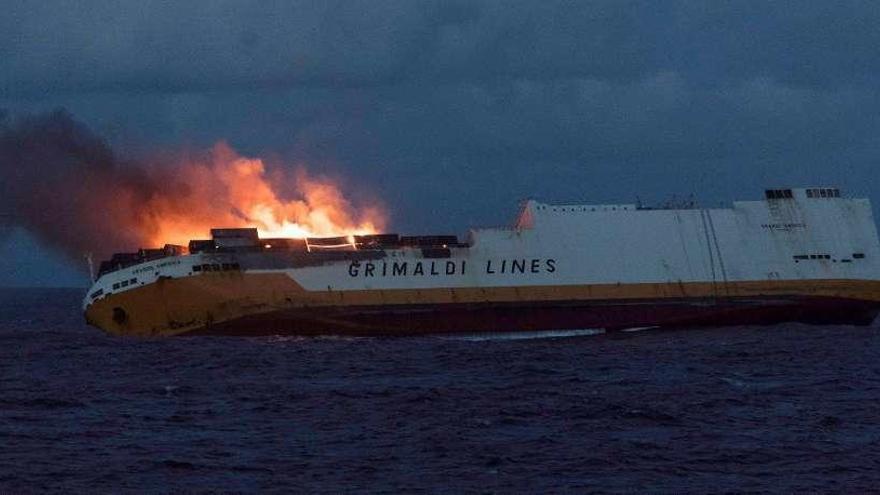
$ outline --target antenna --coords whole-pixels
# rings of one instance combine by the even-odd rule
[[[84,254],[84,256],[88,264],[90,280],[91,282],[95,282],[95,278],[93,258],[91,252]]]

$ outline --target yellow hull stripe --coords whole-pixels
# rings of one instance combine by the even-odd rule
[[[155,283],[103,298],[88,307],[86,313],[88,322],[116,335],[153,336],[170,336],[245,316],[287,309],[333,307],[423,305],[465,303],[509,303],[524,302],[644,300],[731,297],[826,297],[880,302],[880,280],[775,280],[771,281],[614,284],[469,288],[449,288],[333,291],[307,291],[284,273],[233,273],[212,273],[177,279],[162,279]],[[114,320],[114,308],[123,308],[126,316],[125,321]]]

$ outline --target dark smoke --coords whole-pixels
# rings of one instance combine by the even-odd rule
[[[134,164],[120,159],[105,141],[78,122],[66,110],[57,110],[47,114],[27,116],[10,119],[8,115],[0,117],[0,215],[6,215],[0,225],[23,227],[46,243],[77,261],[81,261],[84,254],[92,252],[97,260],[120,248],[136,246],[142,237],[141,233],[119,227],[138,223],[132,216],[140,215],[136,205],[145,201],[158,190],[156,179]]]
[[[310,177],[303,168],[287,176],[280,168],[268,173],[263,161],[240,156],[225,143],[219,142],[206,152],[177,150],[165,155],[155,152],[146,163],[119,157],[107,143],[62,109],[48,114],[0,120],[0,212],[7,212],[7,225],[25,229],[47,244],[66,254],[81,267],[82,256],[91,252],[96,262],[117,251],[130,251],[156,243],[186,243],[191,239],[207,235],[211,227],[257,225],[278,231],[282,220],[331,237],[350,230],[374,231],[385,221],[380,209],[373,207],[355,209],[332,180]],[[258,217],[248,219],[241,208]]]

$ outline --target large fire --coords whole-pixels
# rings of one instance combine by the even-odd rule
[[[262,237],[346,236],[373,233],[384,228],[384,210],[364,203],[362,190],[350,198],[343,194],[340,182],[308,174],[302,166],[295,169],[239,155],[223,142],[204,152],[171,149],[153,152],[147,158],[125,156],[62,109],[42,115],[24,116],[16,120],[0,119],[0,213],[11,212],[13,225],[22,227],[78,262],[89,252],[97,259],[109,257],[112,253],[173,244],[186,245],[189,240],[210,238],[210,228],[256,227]]]
[[[301,167],[291,174],[280,171],[269,172],[261,159],[241,157],[225,144],[217,144],[206,158],[187,161],[175,169],[168,177],[168,189],[149,198],[143,208],[138,208],[143,218],[137,219],[144,238],[151,245],[160,246],[167,243],[185,245],[190,240],[208,237],[211,227],[256,227],[262,238],[277,237],[320,237],[374,234],[384,226],[384,215],[381,209],[374,206],[355,209],[336,184],[329,179],[312,177]]]

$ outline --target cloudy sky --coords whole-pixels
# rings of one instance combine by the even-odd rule
[[[345,177],[347,185],[384,198],[395,231],[464,233],[468,226],[509,223],[520,199],[603,202],[655,201],[695,193],[704,205],[759,197],[764,186],[834,184],[879,203],[880,123],[880,3],[873,1],[536,1],[532,0],[462,1],[195,1],[69,2],[6,0],[0,22],[0,108],[8,118],[63,108],[122,153],[137,156],[159,149],[206,148],[222,139],[247,156],[276,156],[289,163],[307,163],[310,170]],[[0,285],[48,285],[85,283],[70,263],[16,226],[16,211],[4,212]]]

